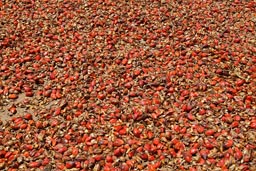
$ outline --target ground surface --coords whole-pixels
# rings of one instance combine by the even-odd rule
[[[256,4],[252,1],[216,1],[203,1],[199,0],[175,1],[162,0],[156,1],[76,0],[16,0],[0,1],[0,170],[100,170],[122,171],[131,170],[213,170],[256,171],[256,64],[256,44],[255,40]]]

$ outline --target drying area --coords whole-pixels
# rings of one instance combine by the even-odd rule
[[[0,2],[0,170],[11,171],[43,170],[102,171],[181,171],[256,171],[256,44],[255,40],[256,6],[254,1],[224,0],[220,1],[214,0],[144,0],[9,0]]]

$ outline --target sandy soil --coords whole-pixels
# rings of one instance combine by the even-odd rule
[[[8,100],[3,101],[3,99],[0,103],[0,120],[4,123],[11,119],[13,117],[17,117],[22,116],[27,113],[31,113],[32,114],[36,112],[36,110],[40,110],[41,108],[48,109],[48,110],[57,106],[58,103],[59,105],[59,100],[54,100],[47,103],[46,104],[44,102],[40,101],[40,99],[36,97],[27,97],[26,98],[25,93],[21,93],[17,99],[13,100]],[[14,114],[12,114],[9,110],[12,105],[15,105],[17,112]],[[37,118],[34,114],[33,116],[36,121]],[[45,105],[41,105],[44,103]],[[39,109],[38,107],[39,104]]]

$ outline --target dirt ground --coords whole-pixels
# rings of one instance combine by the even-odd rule
[[[39,110],[41,105],[42,110],[44,108],[49,110],[50,109],[53,107],[55,107],[59,102],[59,100],[54,100],[47,103],[48,102],[39,101],[41,100],[37,97],[27,97],[26,98],[25,93],[20,93],[22,94],[19,94],[18,98],[14,100],[9,99],[7,100],[5,99],[4,101],[3,98],[0,102],[0,120],[4,123],[5,123],[13,117],[17,117],[22,116],[27,113],[31,113],[32,114],[36,112],[37,112],[36,109]],[[16,108],[16,112],[11,114],[10,109],[13,106],[17,107]],[[35,120],[37,119],[36,115],[33,115],[33,116]],[[46,106],[41,104],[45,104],[46,102]],[[39,108],[38,109],[38,105],[40,105]]]

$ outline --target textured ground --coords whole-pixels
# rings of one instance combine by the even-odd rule
[[[254,1],[202,0],[171,1],[165,0],[158,1],[92,0],[8,0],[0,3],[0,170],[91,170],[95,171],[104,170],[118,171],[139,170],[186,170],[193,171],[207,170],[256,171],[256,64],[256,35],[255,31],[256,15],[256,5]]]

